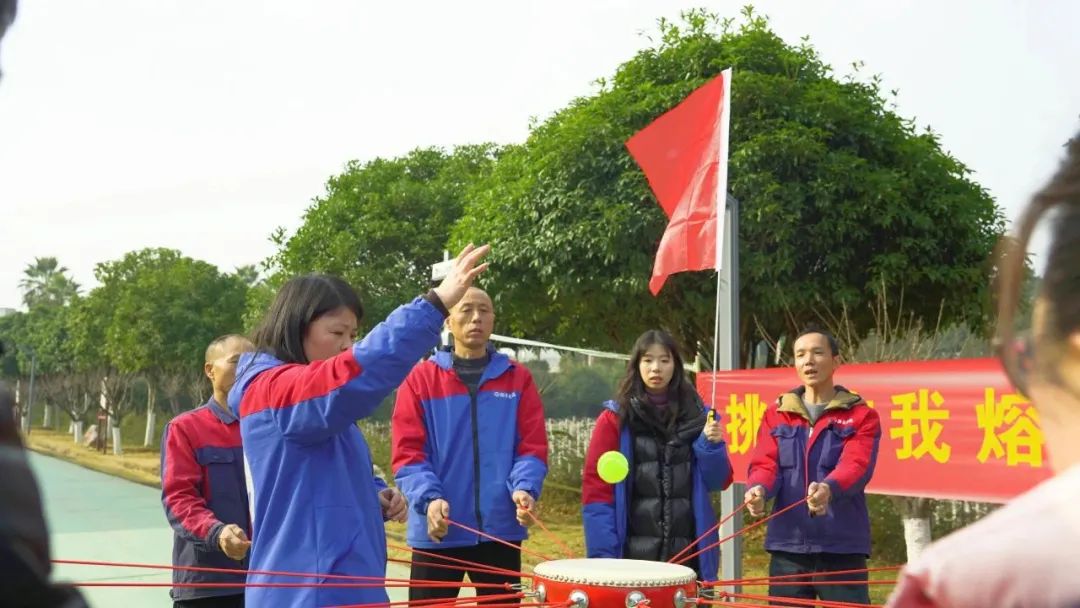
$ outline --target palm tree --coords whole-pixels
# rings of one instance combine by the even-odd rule
[[[80,286],[67,275],[68,268],[60,266],[55,256],[35,258],[34,263],[28,265],[24,270],[25,277],[21,280],[19,286],[23,293],[23,302],[29,309],[39,305],[64,305],[70,302],[79,292]]]

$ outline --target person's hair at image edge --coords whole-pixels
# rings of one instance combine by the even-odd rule
[[[1048,184],[1036,193],[1015,224],[1015,236],[1002,239],[995,258],[1003,265],[999,272],[996,338],[999,346],[1009,346],[1013,338],[1015,318],[1019,308],[1021,292],[1026,275],[1025,253],[1034,230],[1044,216],[1051,214],[1050,240],[1044,272],[1038,293],[1045,306],[1045,327],[1042,335],[1034,336],[1042,351],[1039,358],[1044,371],[1053,379],[1053,368],[1062,351],[1061,347],[1066,337],[1080,329],[1080,132],[1067,143],[1067,155]]]
[[[309,363],[303,347],[304,336],[310,324],[323,315],[342,307],[349,309],[356,315],[358,323],[363,319],[363,307],[359,296],[353,288],[340,278],[322,274],[307,274],[290,279],[279,290],[274,300],[252,338],[256,350],[268,353],[287,363]]]
[[[17,12],[17,4],[16,0],[0,0],[0,43],[2,43],[5,34],[13,23]],[[2,78],[2,66],[0,66],[0,78]]]

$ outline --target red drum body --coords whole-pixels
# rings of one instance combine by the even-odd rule
[[[698,595],[697,576],[691,568],[675,564],[637,560],[597,558],[556,560],[538,564],[534,569],[534,593],[538,602],[568,602],[568,606],[579,608],[683,608],[692,604]]]

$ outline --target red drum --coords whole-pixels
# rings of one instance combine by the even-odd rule
[[[670,563],[623,559],[596,558],[555,560],[541,563],[534,567],[534,593],[538,602],[570,602],[569,606],[580,608],[683,608],[694,603],[698,595],[696,573],[690,568]]]

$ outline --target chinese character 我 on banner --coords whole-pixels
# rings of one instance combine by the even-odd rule
[[[891,419],[900,421],[899,427],[890,429],[890,439],[901,439],[901,446],[896,449],[896,457],[900,460],[913,458],[917,460],[929,453],[932,458],[939,463],[947,463],[951,453],[951,445],[938,441],[944,425],[939,421],[949,420],[950,412],[942,407],[944,400],[939,392],[920,389],[916,392],[892,395],[892,403],[896,406],[891,413]],[[915,446],[916,435],[920,441]]]

